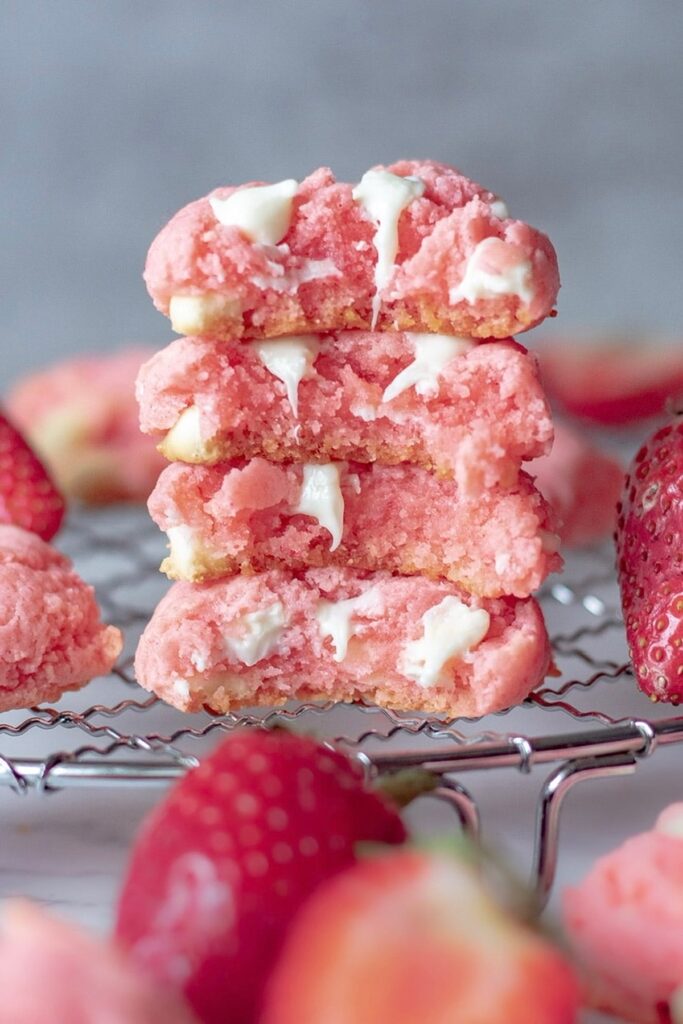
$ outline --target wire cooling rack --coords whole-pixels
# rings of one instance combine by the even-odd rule
[[[162,538],[141,507],[73,513],[59,542],[85,579],[95,584],[105,620],[121,626],[127,639],[124,654],[113,673],[66,697],[57,705],[8,714],[0,722],[0,783],[21,793],[79,786],[141,786],[166,783],[184,773],[221,735],[239,725],[285,723],[342,746],[362,760],[371,774],[422,764],[442,778],[436,795],[453,806],[465,830],[476,834],[480,823],[477,803],[461,780],[466,771],[504,769],[527,773],[537,765],[551,766],[539,796],[532,877],[541,904],[550,892],[557,862],[559,813],[564,796],[578,781],[628,773],[661,745],[683,741],[683,717],[673,717],[671,707],[652,705],[636,688],[628,662],[610,546],[570,555],[564,575],[548,583],[540,594],[561,675],[547,682],[516,710],[475,721],[448,722],[432,716],[393,713],[373,706],[301,705],[216,716],[182,714],[141,690],[135,682],[132,665],[137,638],[168,583],[157,572],[164,548]]]

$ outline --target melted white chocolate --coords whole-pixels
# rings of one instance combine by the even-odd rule
[[[504,272],[494,272],[484,269],[487,251],[508,244],[497,238],[486,238],[478,244],[468,259],[463,279],[458,286],[450,290],[449,298],[452,303],[464,299],[471,304],[481,298],[490,298],[498,296],[515,295],[523,302],[528,303],[532,301],[534,293],[530,283],[532,268],[530,261],[524,258],[519,258],[510,264]]]
[[[240,631],[239,635],[225,635],[224,640],[226,650],[243,664],[249,667],[269,656],[275,651],[283,629],[288,622],[283,605],[279,601],[267,607],[253,612],[243,614],[233,623]]]
[[[334,551],[340,544],[343,532],[344,502],[340,486],[340,468],[336,463],[306,464],[303,468],[303,484],[298,503],[293,512],[311,516],[317,520],[319,524],[331,533],[330,551]]]
[[[377,254],[374,279],[375,287],[372,309],[372,329],[377,324],[381,303],[380,292],[390,279],[398,249],[398,224],[401,213],[415,199],[423,195],[426,186],[420,179],[412,177],[402,177],[383,170],[368,170],[353,191],[353,198],[360,203],[376,226],[374,241]]]
[[[377,617],[381,612],[381,600],[377,587],[372,587],[356,597],[338,601],[319,600],[315,613],[322,636],[331,638],[335,653],[333,657],[336,662],[341,662],[346,658],[350,636],[356,635],[361,627],[361,622],[353,621],[354,616]]]
[[[250,279],[254,285],[265,290],[271,289],[280,293],[288,293],[295,292],[300,285],[311,281],[341,276],[341,272],[330,258],[319,260],[307,260],[299,267],[286,269],[284,265],[269,261],[270,276],[262,275],[255,275]]]
[[[444,667],[449,660],[470,651],[482,641],[489,629],[490,615],[483,609],[471,609],[455,596],[447,596],[437,605],[429,609],[421,618],[423,632],[421,637],[408,643],[405,647],[398,668],[401,673],[417,682],[420,686],[429,687],[437,683]]]
[[[225,199],[210,197],[209,202],[218,221],[224,225],[237,227],[253,242],[268,245],[277,245],[286,234],[291,220],[292,202],[298,187],[298,182],[293,179],[287,179],[276,184],[249,187],[237,190]]]
[[[311,375],[312,368],[319,351],[319,338],[314,335],[290,335],[267,341],[257,341],[252,343],[259,358],[269,372],[284,383],[289,403],[294,417],[298,418],[298,388],[302,379]]]
[[[437,334],[408,333],[407,336],[414,345],[414,360],[398,374],[385,390],[382,397],[383,402],[388,402],[413,386],[417,393],[422,396],[438,394],[439,387],[438,378],[448,364],[455,358],[469,351],[473,345],[471,341],[459,337]]]

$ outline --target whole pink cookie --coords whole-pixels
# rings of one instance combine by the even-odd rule
[[[352,459],[363,462],[414,463],[445,476],[455,476],[462,493],[478,494],[496,485],[514,485],[521,462],[545,454],[553,440],[550,412],[538,378],[535,357],[511,340],[481,344],[452,336],[386,332],[346,331],[323,335],[298,335],[248,343],[185,337],[174,342],[144,365],[136,382],[143,431],[164,436],[160,449],[168,459],[205,464],[228,458],[262,455],[272,461]]]
[[[659,817],[653,830],[636,836],[597,861],[584,880],[564,893],[564,921],[573,948],[583,970],[586,998],[590,1006],[638,1024],[679,1024],[683,1019],[683,803],[670,805]]]
[[[527,469],[535,479],[537,487],[557,513],[560,523],[558,532],[563,541],[570,547],[597,543],[611,534],[616,522],[616,505],[623,487],[624,471],[618,461],[589,442],[578,432],[560,423],[556,423],[554,444],[550,453],[534,461]]]
[[[442,713],[450,717],[483,715],[518,703],[543,680],[550,663],[550,648],[541,611],[533,599],[478,600],[447,581],[363,573],[347,568],[309,570],[297,576],[284,570],[222,579],[209,584],[176,583],[160,602],[140,641],[136,656],[136,675],[141,685],[182,710],[195,711],[204,706],[221,714],[242,706],[277,705],[292,700],[371,701],[385,707]]]
[[[302,464],[271,463],[259,457],[249,462],[222,463],[211,467],[174,464],[164,470],[148,503],[153,520],[169,534],[170,554],[161,568],[175,579],[206,580],[232,573],[287,568],[296,571],[316,566],[347,565],[364,570],[386,570],[407,575],[424,574],[433,578],[446,577],[472,593],[488,597],[510,595],[525,597],[538,588],[549,573],[562,569],[553,513],[523,472],[512,489],[494,488],[473,499],[463,497],[454,481],[440,478],[417,466],[350,463]]]
[[[177,996],[172,996],[141,975],[119,950],[23,901],[13,901],[4,905],[0,911],[0,989],[2,996],[0,1019],[5,1024],[193,1024],[194,1018]]]
[[[218,189],[180,210],[159,234],[149,250],[144,278],[156,307],[169,316],[176,332],[222,338],[273,337],[289,333],[363,328],[450,333],[467,337],[506,337],[536,325],[552,311],[560,284],[555,253],[547,237],[524,223],[510,218],[503,202],[453,168],[433,161],[407,161],[370,169],[356,185],[337,182],[329,168],[320,168],[300,183],[290,179],[273,185],[255,183]]]
[[[63,493],[89,503],[102,504],[117,501],[144,501],[148,496],[164,463],[151,441],[140,432],[134,391],[137,372],[153,352],[145,348],[129,348],[116,352],[68,360],[26,378],[15,386],[7,401],[11,416],[46,462]]]
[[[73,570],[68,559],[35,535],[13,526],[0,525],[0,711],[58,701],[65,691],[80,688],[94,677],[109,672],[122,649],[122,634],[117,628],[102,624],[94,592]]]

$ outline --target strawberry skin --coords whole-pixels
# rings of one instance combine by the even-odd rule
[[[339,753],[283,731],[243,730],[228,737],[201,765],[182,779],[145,824],[134,849],[119,903],[117,936],[140,966],[161,982],[179,988],[204,1024],[250,1024],[258,1019],[264,985],[293,914],[320,883],[355,862],[354,845],[360,841],[402,843],[406,833],[397,812],[379,796],[366,789],[360,767]]]
[[[683,694],[683,418],[677,415],[671,422],[656,432],[639,450],[627,476],[622,500],[617,507],[618,515],[616,537],[619,581],[628,643],[638,685],[654,701],[663,700],[677,705]]]
[[[573,1024],[577,1019],[579,993],[575,975],[556,950],[529,929],[504,913],[491,899],[474,870],[454,858],[402,850],[359,863],[320,887],[295,919],[268,987],[262,1024],[447,1024]]]
[[[0,412],[0,522],[15,525],[37,534],[45,541],[50,541],[60,528],[65,512],[64,501],[38,458],[19,433]]]
[[[643,345],[641,339],[615,340],[597,338],[587,345],[572,339],[563,342],[560,338],[549,341],[540,354],[542,377],[549,395],[560,407],[573,416],[591,423],[610,426],[634,423],[663,413],[668,398],[683,395],[683,357],[680,344],[670,345],[658,343]]]

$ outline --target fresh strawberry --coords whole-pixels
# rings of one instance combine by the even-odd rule
[[[317,885],[354,862],[357,841],[399,843],[406,833],[397,812],[379,796],[365,788],[361,768],[340,753],[283,731],[244,730],[229,736],[215,752],[179,782],[147,822],[135,846],[119,905],[117,935],[137,962],[160,981],[180,988],[204,1024],[246,1024],[257,1020],[265,981],[278,953],[291,918]]]
[[[683,350],[680,345],[648,344],[622,340],[618,341],[598,339],[595,343],[582,343],[576,340],[550,339],[539,353],[542,377],[549,395],[560,408],[578,418],[606,426],[612,426],[632,423],[663,413],[668,398],[683,395]]]
[[[492,899],[473,868],[454,858],[405,850],[361,862],[319,888],[294,921],[268,987],[261,1024],[418,1024],[572,1024],[577,1018],[579,1000],[578,985],[568,964],[550,944],[502,910]]]
[[[616,537],[619,580],[628,642],[638,684],[653,700],[664,700],[677,704],[683,695],[683,416],[679,415],[653,435],[639,450],[627,476],[622,499],[617,508],[618,515]]]
[[[14,524],[38,535],[47,542],[57,533],[63,520],[65,509],[64,501],[38,458],[19,433],[0,412],[0,522]]]

